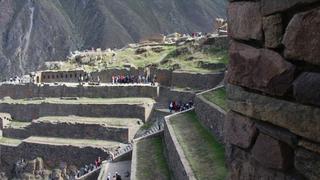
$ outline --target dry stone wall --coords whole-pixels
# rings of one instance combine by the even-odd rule
[[[224,72],[210,73],[206,74],[196,73],[185,72],[175,71],[172,74],[172,84],[170,84],[174,87],[185,88],[200,89],[200,90],[213,88],[215,87],[223,80],[224,76]]]
[[[110,98],[133,97],[148,97],[152,98],[157,97],[157,87],[145,86],[76,86],[74,87],[61,85],[57,86],[53,85],[47,85],[39,86],[34,84],[18,85],[6,84],[2,84],[4,85],[0,85],[0,98],[8,96],[14,99],[28,98],[37,97],[79,97],[102,98]]]
[[[30,121],[34,119],[37,119],[41,117],[50,116],[67,116],[71,115],[89,117],[108,117],[131,118],[136,118],[140,119],[144,121],[147,120],[148,116],[146,113],[146,107],[143,105],[115,104],[51,104],[47,103],[35,104],[10,104],[2,103],[0,106],[0,111],[5,112],[11,114],[12,118],[17,120],[24,121]]]
[[[253,1],[231,0],[228,8],[229,24],[229,34],[231,39],[230,52],[230,63],[226,79],[229,84],[227,89],[229,106],[231,110],[227,115],[225,123],[225,137],[227,156],[227,163],[230,170],[230,179],[253,179],[306,179],[315,180],[320,179],[320,103],[320,0],[259,0]]]
[[[129,142],[129,129],[124,127],[108,127],[103,124],[86,124],[76,123],[76,119],[74,123],[68,122],[70,123],[57,123],[45,122],[37,121],[32,123],[27,129],[33,136],[50,137],[70,138],[75,139],[89,139],[113,141],[118,141],[124,143]]]
[[[201,124],[210,131],[210,132],[220,143],[224,143],[224,125],[226,113],[223,109],[205,99],[201,94],[200,94],[196,96],[195,101],[195,111],[198,117]]]
[[[53,169],[59,166],[61,161],[70,165],[74,165],[79,168],[85,165],[93,162],[99,156],[104,159],[108,158],[108,152],[104,148],[88,147],[79,147],[68,145],[57,145],[43,144],[27,143],[23,143],[18,146],[14,146],[0,145],[1,153],[0,170],[10,176],[12,170],[14,169],[14,162],[22,159],[34,159],[38,157],[43,157],[44,163],[48,168]],[[112,151],[112,148],[108,149]]]

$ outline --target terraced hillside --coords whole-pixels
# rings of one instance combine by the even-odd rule
[[[154,33],[191,32],[200,31],[207,32],[212,31],[213,20],[217,17],[226,17],[225,8],[226,4],[226,0],[217,0],[213,1],[207,0],[179,1],[181,0],[148,0],[138,1],[126,0],[124,1],[112,0],[28,0],[24,1],[18,0],[0,0],[0,70],[2,78],[14,75],[19,75],[33,71],[42,67],[46,61],[59,60],[63,60],[68,55],[70,51],[81,49],[116,47],[121,47],[130,42],[137,41],[143,37]]]

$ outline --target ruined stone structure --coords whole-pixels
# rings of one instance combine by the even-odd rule
[[[225,135],[228,165],[230,169],[230,179],[306,179],[315,180],[320,179],[320,130],[320,93],[320,62],[319,58],[320,48],[320,5],[318,0],[269,0],[249,1],[231,0],[228,10],[229,17],[228,21],[229,27],[229,33],[232,40],[230,47],[230,63],[228,71],[227,80],[230,84],[228,88],[228,99],[231,110],[228,114],[225,125]]]
[[[35,79],[34,81],[37,83],[45,83],[62,82],[78,82],[79,78],[87,76],[87,73],[82,70],[74,70],[72,71],[41,71],[36,74]]]

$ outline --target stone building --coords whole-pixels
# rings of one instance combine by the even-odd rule
[[[231,40],[230,51],[230,63],[227,78],[229,84],[228,91],[228,100],[231,111],[228,113],[225,126],[226,145],[228,165],[230,169],[230,179],[306,179],[315,180],[320,179],[320,78],[320,11],[319,0],[268,0],[248,1],[232,0],[229,5],[228,10],[229,17],[228,22]]]
[[[35,78],[35,82],[38,83],[45,83],[64,82],[78,82],[78,81],[80,77],[86,77],[87,75],[87,73],[85,71],[81,70],[61,71],[55,71],[50,70],[46,71],[41,71],[36,74]]]

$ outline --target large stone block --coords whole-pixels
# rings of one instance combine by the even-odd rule
[[[294,90],[294,96],[296,100],[302,103],[311,104],[315,105],[320,106],[320,73],[304,72],[306,73],[303,73],[297,78],[293,84]]]
[[[227,77],[229,83],[242,86],[261,91],[265,92],[272,95],[281,95],[285,94],[293,81],[294,77],[295,66],[286,61],[277,53],[273,51],[266,49],[257,49],[247,45],[235,42],[232,42],[229,52],[230,54],[230,62]]]
[[[292,19],[287,27],[286,32],[283,39],[283,43],[285,47],[284,53],[286,58],[291,59],[305,61],[316,65],[320,65],[320,57],[319,59],[320,53],[320,8],[313,10],[303,13],[296,14]]]
[[[302,174],[307,178],[310,180],[319,180],[320,178],[320,155],[304,149],[302,148],[300,148],[296,150],[295,155],[295,168]]]
[[[225,122],[225,128],[224,126],[225,132],[225,139],[227,143],[230,143],[238,146],[242,148],[249,148],[254,140],[257,133],[257,129],[256,129],[254,121],[247,117],[233,112],[229,112],[227,115]]]
[[[283,128],[278,127],[273,125],[269,123],[261,122],[257,122],[256,125],[257,129],[258,127],[259,132],[261,132],[272,137],[285,143],[289,145],[294,148],[297,146],[298,142],[298,137],[294,134]]]
[[[273,124],[284,128],[298,135],[317,142],[320,142],[320,124],[319,120],[320,116],[320,108],[315,108],[317,107],[303,105],[296,103],[278,99],[257,94],[253,93],[249,93],[242,88],[237,86],[229,85],[227,89],[228,93],[228,105],[232,110],[253,118],[268,122]]]
[[[258,2],[231,2],[228,8],[228,11],[229,33],[232,38],[246,40],[255,40],[262,41],[263,37],[262,28],[262,17],[260,11],[260,3]]]
[[[262,14],[265,15],[273,14],[274,13],[278,12],[282,12],[294,7],[297,7],[303,5],[307,5],[311,3],[318,2],[320,1],[318,0],[262,0],[261,3]]]
[[[293,151],[288,145],[269,136],[262,133],[260,133],[254,146],[253,145],[252,154],[254,159],[256,160],[265,167],[274,169],[285,170],[289,168],[293,165]]]
[[[265,37],[265,47],[270,48],[277,48],[281,43],[283,32],[283,26],[281,14],[275,14],[277,15],[273,15],[266,17],[263,18],[263,29]]]

